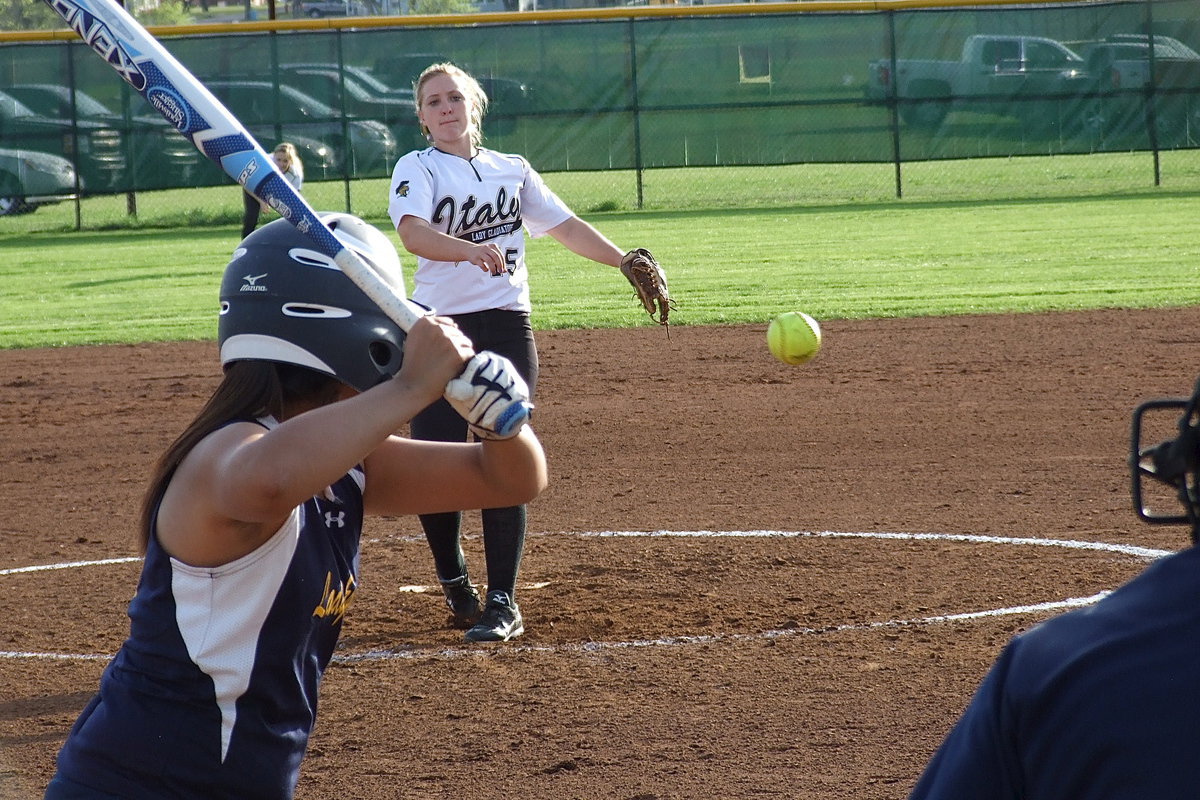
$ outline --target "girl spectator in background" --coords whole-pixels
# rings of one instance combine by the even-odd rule
[[[271,154],[273,159],[288,181],[297,192],[301,190],[304,177],[303,165],[294,145],[289,142],[282,142],[275,147]],[[248,191],[243,190],[244,211],[241,235],[243,239],[256,229],[261,212],[270,210],[268,206]]]

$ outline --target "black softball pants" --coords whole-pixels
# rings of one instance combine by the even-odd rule
[[[538,373],[538,358],[529,313],[499,309],[450,316],[478,350],[489,350],[510,359],[521,376],[528,383],[532,400]],[[515,598],[515,587],[524,545],[526,529],[526,507],[522,506],[481,510],[488,591],[501,590]],[[420,515],[419,519],[432,552],[439,580],[449,580],[468,573],[460,541],[462,512],[449,512],[436,514]],[[468,429],[465,420],[442,398],[420,413],[410,423],[411,438],[424,440],[461,442],[467,439]]]
[[[261,210],[261,203],[256,197],[243,189],[243,204],[242,237],[243,239],[250,235],[257,227],[259,221]]]

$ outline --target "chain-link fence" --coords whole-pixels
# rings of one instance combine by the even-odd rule
[[[162,37],[167,48],[237,114],[267,149],[283,139],[297,143],[306,172],[305,193],[314,205],[379,217],[386,205],[386,179],[397,156],[422,144],[410,87],[416,73],[433,61],[453,60],[479,76],[493,103],[485,123],[486,145],[523,154],[581,211],[969,198],[1200,188],[1200,0],[1135,0],[1109,3],[888,9],[885,3],[771,7],[770,12],[680,7],[667,14],[492,15],[489,24],[468,24],[457,18],[374,20],[372,26],[275,27]],[[76,39],[0,42],[0,230],[234,223],[241,215],[240,192]],[[727,195],[722,177],[731,168],[761,170],[753,196]]]

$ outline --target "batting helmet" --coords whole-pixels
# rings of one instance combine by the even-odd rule
[[[311,241],[286,220],[278,219],[253,232],[239,244],[225,270],[221,286],[218,337],[222,366],[241,360],[263,360],[297,365],[330,375],[361,392],[396,374],[401,365],[405,332],[338,268],[332,258],[312,249]],[[348,214],[323,212],[318,215],[330,226],[338,240],[379,271],[402,294],[402,267],[398,254],[386,235],[357,217]]]

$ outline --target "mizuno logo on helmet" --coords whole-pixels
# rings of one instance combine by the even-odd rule
[[[243,276],[243,280],[247,282],[241,286],[239,291],[244,292],[263,292],[267,291],[267,287],[258,285],[257,281],[266,277],[268,273],[264,273],[256,276],[252,275]]]

